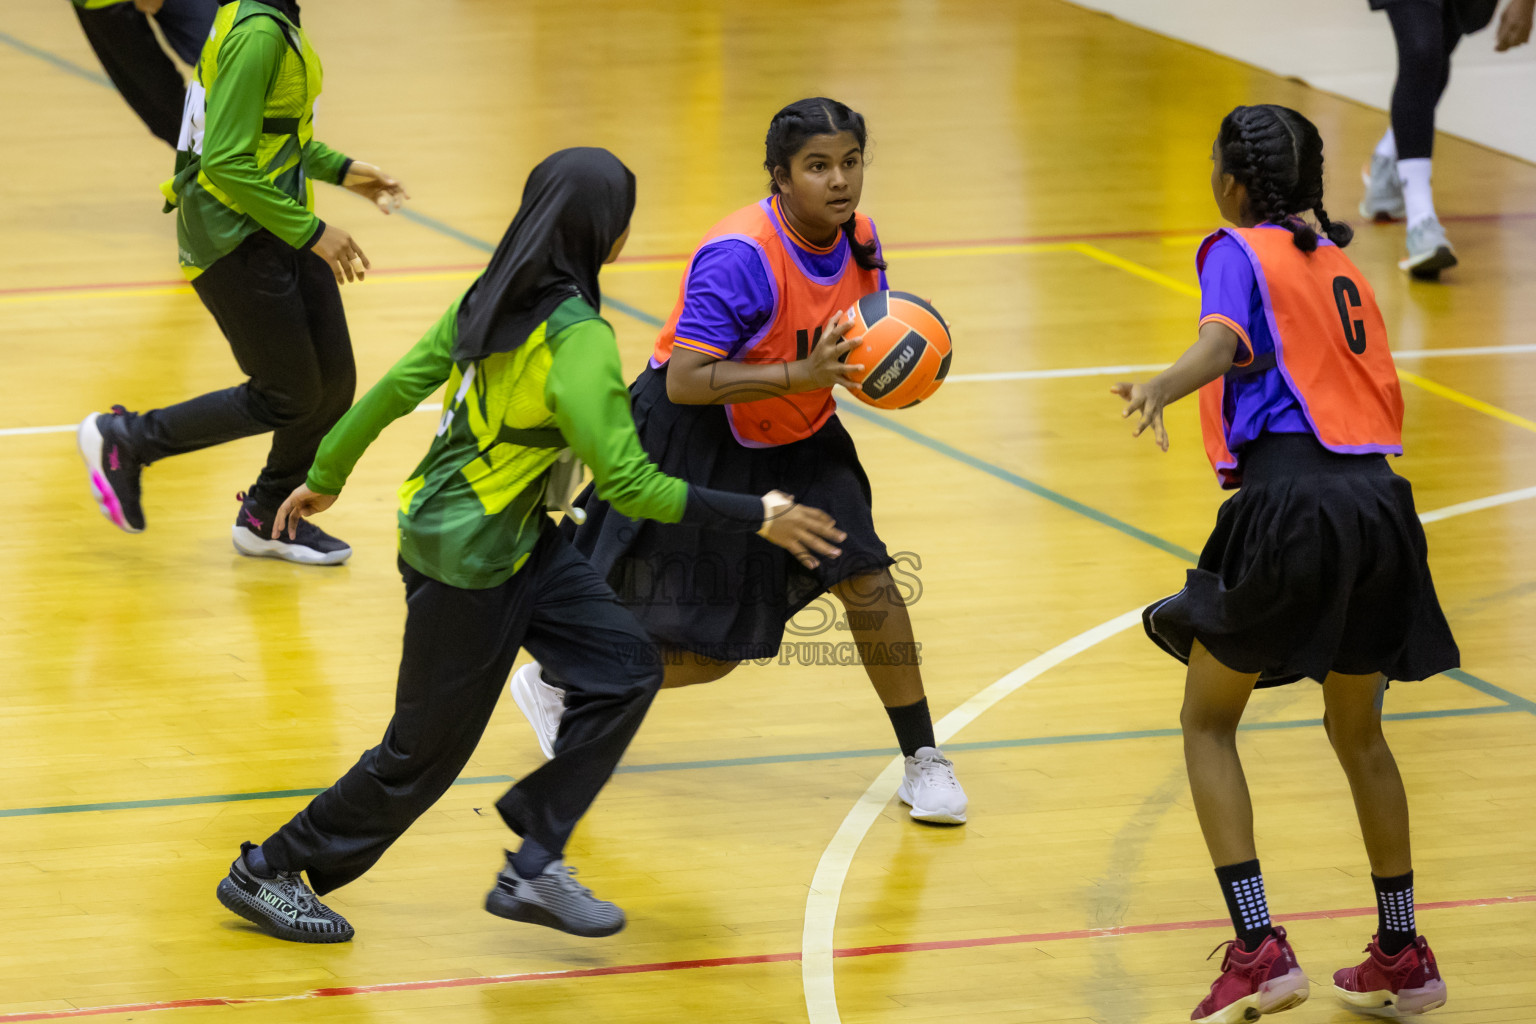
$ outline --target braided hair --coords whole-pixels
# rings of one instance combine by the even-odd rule
[[[802,99],[781,109],[772,119],[766,137],[766,153],[764,168],[770,172],[769,188],[772,194],[781,194],[775,175],[778,168],[789,170],[792,159],[811,137],[848,132],[854,136],[861,154],[866,150],[867,134],[864,118],[844,104],[824,97]],[[886,262],[877,257],[875,243],[861,243],[856,237],[856,215],[852,214],[840,225],[856,263],[863,269],[886,269]]]
[[[1340,248],[1348,245],[1354,234],[1348,224],[1331,222],[1323,205],[1323,141],[1315,125],[1299,113],[1287,107],[1267,104],[1235,107],[1222,121],[1217,142],[1222,161],[1222,170],[1247,188],[1250,213],[1260,223],[1275,223],[1292,232],[1295,246],[1307,254],[1317,249],[1318,233],[1300,214],[1311,211],[1326,237]]]

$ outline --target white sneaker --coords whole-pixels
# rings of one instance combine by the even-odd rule
[[[1369,168],[1361,173],[1366,190],[1358,208],[1362,217],[1378,222],[1400,220],[1406,216],[1406,210],[1402,186],[1397,173],[1397,161],[1392,158],[1374,155]]]
[[[954,773],[952,762],[945,758],[940,750],[932,747],[923,747],[905,759],[905,776],[897,792],[898,798],[911,807],[911,817],[923,821],[948,824],[962,824],[966,822],[967,798]]]
[[[1400,269],[1406,270],[1415,278],[1426,280],[1438,280],[1440,271],[1455,266],[1458,261],[1441,224],[1436,217],[1430,215],[1409,227],[1406,234],[1408,259],[1398,261]]]
[[[532,662],[517,669],[509,680],[509,690],[516,704],[532,727],[542,752],[547,760],[554,756],[554,744],[564,710],[564,691],[543,681],[538,662]]]

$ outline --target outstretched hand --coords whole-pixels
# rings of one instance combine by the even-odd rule
[[[1503,52],[1526,43],[1530,38],[1532,30],[1534,4],[1529,0],[1511,0],[1506,5],[1501,16],[1497,32],[1496,51]]]
[[[402,202],[410,197],[403,184],[374,165],[354,160],[348,167],[342,186],[374,202],[381,212],[388,214],[400,208]]]
[[[296,531],[301,521],[331,507],[337,499],[337,495],[321,494],[313,491],[301,483],[289,496],[279,508],[274,518],[273,529],[273,537],[280,537],[286,529],[289,540],[296,539]]]
[[[1122,413],[1122,419],[1139,413],[1140,417],[1132,433],[1132,437],[1138,437],[1150,426],[1157,446],[1165,453],[1170,446],[1163,420],[1163,409],[1166,402],[1159,389],[1151,386],[1151,382],[1141,383],[1120,382],[1110,388],[1112,393],[1128,402]]]

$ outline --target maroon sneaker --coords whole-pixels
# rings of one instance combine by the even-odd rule
[[[1447,988],[1439,973],[1435,958],[1426,940],[1421,936],[1394,956],[1385,956],[1375,936],[1366,948],[1367,959],[1360,965],[1339,970],[1334,975],[1335,990],[1345,1003],[1358,1012],[1374,1016],[1389,1017],[1420,1014],[1444,1005],[1447,999]]]
[[[1308,980],[1298,964],[1284,928],[1276,927],[1254,952],[1246,951],[1239,940],[1228,941],[1219,977],[1213,984],[1210,993],[1191,1014],[1191,1019],[1199,1024],[1233,1024],[1258,1020],[1261,1014],[1275,1013],[1292,1008],[1306,1001],[1310,993]]]

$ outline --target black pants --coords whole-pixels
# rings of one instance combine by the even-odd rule
[[[146,16],[138,11],[132,3],[120,3],[97,9],[75,8],[85,35],[112,82],[153,134],[174,147],[178,141],[183,109],[184,85],[181,73],[160,46]],[[218,9],[218,0],[166,0],[155,18],[168,43],[187,65],[196,64]]]
[[[255,233],[193,280],[193,287],[226,336],[247,383],[129,418],[126,425],[134,456],[144,463],[271,431],[273,438],[267,462],[248,494],[262,507],[275,509],[305,477],[323,437],[350,406],[357,381],[352,349],[338,286],[328,265],[310,250],[296,250],[265,230]]]
[[[1428,0],[1399,0],[1386,7],[1393,31],[1398,53],[1398,72],[1391,100],[1391,119],[1398,159],[1430,158],[1432,154],[1436,107],[1447,85],[1451,67],[1451,55],[1463,34],[1457,0],[1443,0],[1439,4]]]
[[[453,783],[477,746],[521,646],[561,677],[566,704],[552,759],[514,785],[496,805],[511,830],[530,837],[557,855],[619,762],[662,682],[662,668],[646,634],[593,568],[553,528],[546,529],[524,567],[499,588],[466,591],[426,577],[402,562],[408,609],[394,715],[381,744],[365,753],[351,770],[261,845],[266,861],[278,871],[305,870],[314,889],[322,894],[360,877]]]

